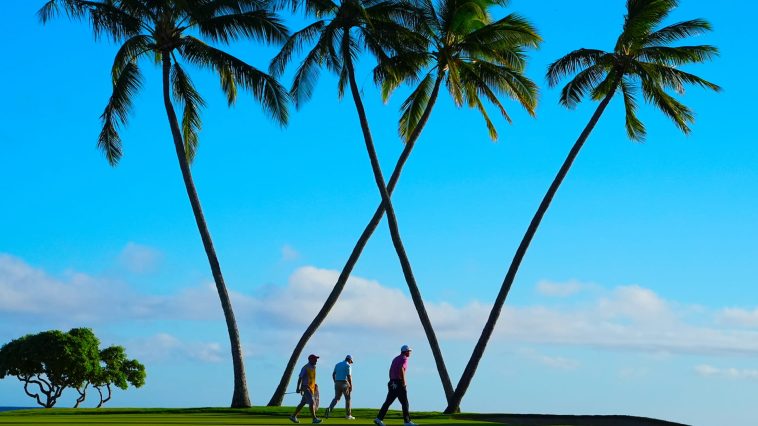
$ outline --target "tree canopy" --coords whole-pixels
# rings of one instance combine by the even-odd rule
[[[0,379],[10,376],[14,376],[24,383],[24,392],[44,408],[54,407],[66,388],[76,389],[80,395],[75,406],[84,401],[87,386],[91,384],[97,389],[100,395],[100,402],[98,407],[109,400],[111,395],[111,384],[125,390],[130,384],[137,388],[144,384],[146,375],[144,366],[136,360],[127,360],[124,348],[120,346],[111,346],[103,350],[99,349],[99,340],[90,328],[74,328],[67,332],[52,330],[26,335],[3,345],[0,349]],[[103,397],[102,388],[107,389],[106,398]]]

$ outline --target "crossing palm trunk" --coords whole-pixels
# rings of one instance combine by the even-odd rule
[[[210,266],[224,315],[230,340],[234,377],[234,388],[231,405],[232,408],[243,408],[251,406],[248,393],[239,334],[231,302],[224,280],[212,240],[204,216],[192,177],[184,146],[183,140],[175,111],[170,98],[170,77],[171,61],[169,52],[163,52],[162,57],[163,73],[163,93],[164,103],[183,179],[197,225]]]
[[[355,103],[373,173],[385,208],[392,241],[400,262],[402,270],[410,292],[412,300],[419,316],[423,328],[430,345],[437,369],[444,389],[452,388],[451,382],[444,361],[439,344],[427,313],[408,258],[401,239],[396,217],[380,166],[357,84],[355,80],[353,66],[348,56],[345,60],[351,92]]]
[[[618,81],[611,85],[612,89],[600,103],[590,120],[573,146],[564,162],[549,188],[537,210],[513,258],[484,328],[468,362],[452,397],[448,402],[448,405],[444,412],[450,414],[459,411],[460,403],[468,388],[484,353],[487,344],[493,332],[505,301],[526,252],[552,200],[589,135],[593,129],[613,96]]]
[[[298,341],[285,368],[284,372],[276,389],[267,406],[278,406],[282,404],[287,385],[290,381],[298,359],[301,355],[307,343],[323,322],[337,301],[342,292],[353,269],[360,257],[364,248],[383,217],[385,210],[385,205],[382,201],[357,241],[339,276],[335,285],[321,308]],[[444,77],[444,73],[440,72],[437,77],[427,105],[416,127],[409,137],[401,154],[398,159],[387,186],[387,192],[391,196],[400,177],[402,170],[430,116],[438,95],[440,87]],[[452,384],[448,379],[448,386],[443,385],[447,400],[451,397],[453,392]]]

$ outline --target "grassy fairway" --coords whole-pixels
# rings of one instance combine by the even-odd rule
[[[208,408],[174,409],[43,409],[0,412],[0,425],[41,425],[54,424],[77,425],[143,425],[154,426],[177,425],[292,425],[288,417],[293,411],[293,407],[256,407],[248,409]],[[420,425],[482,425],[537,426],[686,426],[681,424],[646,418],[627,416],[579,416],[507,414],[463,414],[450,416],[434,412],[415,412],[412,419]],[[325,425],[371,425],[378,409],[354,409],[353,413],[357,420],[344,420],[344,410],[336,409],[332,418],[323,420]],[[390,411],[384,421],[388,426],[403,425],[402,417],[400,412]],[[302,425],[312,424],[305,408],[300,417]],[[323,408],[318,414],[323,416]]]
[[[282,408],[254,407],[256,408],[238,410],[218,408],[188,409],[64,409],[15,411],[0,413],[0,425],[37,425],[56,424],[79,425],[152,425],[156,426],[171,425],[276,425],[293,424],[287,419],[293,409],[288,407]],[[414,421],[420,425],[496,425],[490,422],[458,419],[437,413],[414,413]],[[353,409],[356,420],[344,420],[344,410],[336,409],[333,418],[325,419],[323,424],[334,425],[372,425],[377,409]],[[390,412],[385,419],[387,425],[402,425],[402,418],[399,412]],[[306,407],[300,415],[301,425],[311,424]],[[323,410],[319,410],[319,415],[323,415]]]

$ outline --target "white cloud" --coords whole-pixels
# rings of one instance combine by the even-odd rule
[[[300,253],[295,249],[291,245],[285,244],[281,249],[281,257],[284,262],[296,260],[300,257]]]
[[[604,297],[599,300],[598,307],[598,311],[604,318],[611,319],[628,319],[636,322],[651,323],[659,323],[662,321],[672,321],[674,313],[668,303],[651,290],[639,286],[633,285],[631,286],[621,286],[614,289],[611,297]]]
[[[518,352],[523,357],[550,368],[561,370],[576,370],[579,366],[579,362],[565,357],[547,355],[539,352],[533,349],[523,349]]]
[[[559,307],[505,305],[492,339],[516,343],[583,346],[659,354],[665,353],[758,355],[758,331],[728,326],[724,314],[680,305],[662,298],[652,290],[633,285],[617,287],[599,294],[595,299]],[[0,255],[0,316],[6,324],[26,324],[41,318],[56,324],[96,324],[142,320],[173,320],[224,321],[215,287],[212,283],[195,284],[173,294],[163,295],[143,294],[125,285],[78,273],[54,277],[12,256]],[[285,285],[264,287],[252,295],[230,290],[236,317],[242,329],[251,323],[268,334],[266,338],[287,341],[300,334],[321,307],[337,279],[339,272],[309,266],[297,269]],[[321,329],[320,333],[342,333],[346,331],[363,336],[392,336],[401,331],[405,339],[423,341],[424,337],[416,312],[406,290],[389,287],[379,282],[352,276]],[[475,301],[464,304],[426,302],[426,307],[440,340],[472,342],[478,337],[492,305]],[[564,360],[554,359],[554,365],[571,365]],[[213,358],[211,347],[207,356]]]
[[[120,265],[124,267],[127,271],[138,274],[145,274],[153,272],[157,269],[163,257],[159,251],[147,246],[142,245],[129,241],[120,254],[118,259]]]
[[[720,323],[733,326],[751,328],[758,328],[758,307],[752,310],[748,310],[739,308],[724,308],[718,315],[718,319]]]
[[[587,286],[577,281],[571,281],[563,283],[559,283],[543,280],[538,282],[536,288],[537,292],[542,295],[552,297],[566,297],[574,295],[584,290]]]
[[[222,348],[222,344],[215,342],[210,342],[184,341],[172,335],[165,333],[161,333],[144,339],[139,339],[134,341],[129,344],[131,356],[144,362],[162,362],[170,360],[174,361],[178,359],[197,361],[205,363],[219,363],[228,360],[229,356],[228,344]]]
[[[104,281],[98,281],[84,274],[76,273],[69,273],[62,279],[53,278],[43,271],[36,269],[17,258],[0,253],[0,313],[47,318],[61,316],[71,320],[87,320],[97,317],[105,311],[119,311],[119,306],[101,306],[108,288],[119,294],[129,291],[117,284]]]
[[[758,370],[750,369],[724,368],[719,368],[703,364],[695,367],[694,369],[697,374],[704,377],[709,377],[724,378],[738,380],[758,380]]]

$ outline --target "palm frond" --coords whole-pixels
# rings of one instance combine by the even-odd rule
[[[56,17],[63,11],[70,19],[81,20],[88,19],[96,39],[104,35],[116,41],[138,34],[141,28],[139,19],[129,14],[110,1],[61,0],[50,0],[37,12],[37,16],[43,24]]]
[[[292,9],[294,13],[299,7],[301,3],[304,7],[306,15],[311,15],[319,18],[334,14],[339,8],[338,4],[331,0],[291,0],[293,7]]]
[[[699,45],[697,46],[680,46],[676,47],[658,46],[647,47],[640,49],[638,57],[643,60],[668,65],[676,66],[694,63],[701,63],[712,59],[719,54],[717,47],[706,45]]]
[[[313,40],[317,39],[320,33],[324,28],[326,24],[322,19],[309,25],[303,29],[292,34],[283,45],[279,53],[273,58],[269,67],[269,71],[272,75],[277,76],[281,75],[284,71],[291,58],[292,54],[296,54],[300,52],[304,44],[313,42]]]
[[[300,108],[301,105],[309,99],[318,79],[320,66],[325,65],[329,68],[340,71],[342,67],[340,57],[334,50],[335,36],[336,30],[332,25],[328,25],[322,31],[318,41],[302,61],[295,74],[290,90],[296,108]]]
[[[678,0],[627,0],[627,13],[624,20],[623,30],[617,41],[614,51],[618,53],[625,51],[635,46],[640,46],[648,35],[652,32],[652,29],[668,16],[672,9],[678,5]]]
[[[631,140],[640,141],[644,140],[646,134],[646,130],[644,125],[636,116],[637,103],[635,95],[636,88],[625,79],[621,81],[620,85],[623,96],[625,109],[625,126],[628,136]]]
[[[693,85],[713,90],[717,92],[721,90],[720,86],[694,75],[671,67],[655,63],[644,63],[640,62],[638,65],[641,72],[645,73],[649,78],[658,82],[665,88],[671,89],[680,94],[684,93],[686,84]]]
[[[492,22],[487,9],[488,3],[475,0],[451,0],[449,5],[448,14],[444,19],[445,23],[444,32],[449,35],[460,35],[467,34]]]
[[[116,165],[122,155],[122,144],[118,132],[119,127],[126,124],[132,104],[133,97],[141,86],[141,75],[139,69],[136,64],[132,62],[125,65],[113,85],[113,91],[109,100],[101,117],[103,124],[103,128],[100,134],[98,142],[98,147],[105,153],[107,161],[112,165]]]
[[[642,86],[642,91],[645,99],[656,107],[674,122],[679,129],[685,134],[689,134],[690,130],[688,123],[694,123],[694,115],[690,109],[676,100],[665,92],[656,82],[646,77],[641,78]]]
[[[594,49],[586,49],[582,48],[571,52],[549,65],[546,75],[547,80],[550,87],[555,87],[560,81],[563,76],[574,74],[580,70],[590,68],[597,64],[602,56],[606,55],[606,52]]]
[[[180,107],[184,107],[182,122],[182,133],[185,146],[184,148],[189,162],[193,161],[199,141],[198,134],[202,127],[202,122],[200,116],[200,109],[206,105],[204,101],[194,86],[190,78],[182,68],[175,60],[173,63],[171,76],[174,99]]]
[[[460,50],[460,56],[465,58],[469,61],[476,62],[482,61],[496,63],[522,73],[526,69],[527,57],[524,50],[519,47],[507,46],[495,46],[486,44],[474,43],[467,41],[466,44],[459,44],[457,45]]]
[[[117,80],[126,64],[136,62],[140,56],[149,52],[155,48],[151,37],[147,35],[136,35],[125,41],[119,49],[116,54],[112,68],[112,79],[114,83]]]
[[[214,41],[225,43],[243,38],[249,38],[259,40],[268,43],[278,43],[287,40],[288,30],[281,20],[274,13],[264,9],[241,13],[220,15],[197,23],[197,27],[200,33]]]
[[[381,95],[384,102],[387,102],[389,98],[396,88],[405,83],[412,84],[419,80],[419,75],[425,67],[429,65],[434,58],[432,54],[426,51],[414,52],[402,52],[381,62],[375,67],[373,75],[375,83],[381,86]]]
[[[339,76],[337,86],[337,90],[338,100],[342,100],[345,92],[345,88],[346,88],[349,82],[349,76],[347,67],[343,67],[340,69]]]
[[[527,48],[525,47],[537,48],[542,40],[536,28],[525,18],[517,14],[510,14],[505,17],[488,25],[484,26],[464,35],[462,43],[466,43],[501,46],[501,48],[510,47]]]
[[[490,87],[489,83],[495,83],[495,87],[502,92],[504,88],[511,96],[510,91],[506,88],[501,87],[497,84],[501,83],[498,78],[487,73],[486,77],[483,75],[481,67],[476,66],[479,64],[465,64],[460,67],[460,73],[463,86],[468,89],[464,92],[470,106],[475,106],[477,103],[470,98],[475,97],[480,101],[482,96],[487,99],[498,108],[502,116],[510,123],[512,123],[511,119],[494,90]]]
[[[574,108],[586,94],[590,93],[604,77],[606,73],[604,67],[600,65],[593,65],[580,72],[562,88],[559,102],[564,106],[568,108]]]
[[[459,61],[451,61],[447,63],[447,74],[446,85],[455,105],[459,107],[463,105],[463,89],[460,78],[459,67]]]
[[[222,90],[225,94],[227,98],[228,105],[232,105],[236,102],[237,96],[237,85],[234,76],[230,67],[228,66],[222,66],[217,70],[219,77]]]
[[[429,101],[434,84],[434,79],[431,73],[428,73],[420,82],[416,88],[402,104],[400,109],[401,113],[398,125],[398,132],[402,139],[407,142],[410,136],[416,128]]]
[[[590,92],[590,98],[593,100],[598,101],[606,97],[611,92],[615,93],[624,77],[615,67],[608,72],[606,74],[602,80],[594,86]]]
[[[657,30],[648,35],[641,44],[647,47],[658,45],[667,45],[673,42],[692,36],[704,33],[712,29],[711,24],[702,19],[694,19],[673,24]]]
[[[82,18],[86,12],[86,8],[78,2],[63,2],[60,0],[49,0],[37,11],[37,16],[41,23],[45,24],[50,20],[60,15],[61,11],[61,7],[63,7],[65,11],[70,18]]]
[[[221,75],[227,74],[235,84],[250,92],[268,114],[282,125],[286,124],[288,119],[287,104],[289,98],[286,91],[274,78],[239,59],[225,52],[205,44],[193,37],[186,36],[180,48],[181,55],[189,61],[199,66],[212,68]]]
[[[198,21],[224,15],[237,14],[263,9],[271,5],[265,0],[207,0],[193,3],[190,8],[186,0],[180,3],[184,12],[190,15],[196,21]],[[160,4],[160,1],[153,0],[149,0],[151,3]],[[139,2],[143,0],[131,0]]]
[[[488,115],[481,101],[477,95],[473,99],[473,106],[477,108],[483,118],[488,129],[489,136],[493,141],[497,141],[498,137],[497,131],[494,125]]]
[[[517,101],[531,116],[535,116],[535,112],[538,98],[538,89],[535,83],[518,70],[513,70],[508,67],[483,61],[478,61],[470,65],[473,72],[469,74],[477,79],[477,84],[481,85],[485,91],[493,92],[491,94],[485,93],[492,102],[500,107],[502,113],[509,122],[511,121],[505,112],[504,108],[492,99],[503,94]]]

